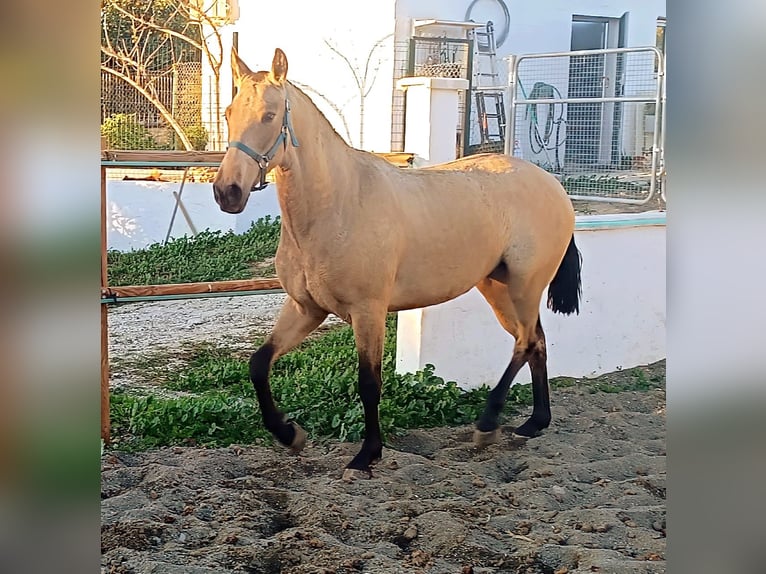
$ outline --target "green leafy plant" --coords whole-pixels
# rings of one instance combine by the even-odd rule
[[[208,130],[203,126],[198,124],[198,125],[189,126],[184,129],[186,135],[192,145],[194,150],[199,151],[204,151],[207,146],[209,138]]]
[[[247,359],[228,349],[204,345],[195,347],[187,357],[186,366],[163,375],[164,387],[180,394],[172,397],[165,397],[117,393],[112,401],[113,433],[122,447],[139,448],[188,442],[221,447],[236,442],[250,442],[257,438],[267,438],[271,435],[263,428],[255,393],[249,380]],[[342,326],[309,341],[275,363],[271,377],[272,395],[281,409],[314,436],[356,441],[360,439],[364,426],[363,410],[357,389],[357,365],[353,334],[350,327]],[[464,424],[477,419],[486,399],[488,387],[465,392],[454,382],[448,382],[435,375],[433,365],[415,374],[398,374],[395,370],[395,314],[388,317],[383,366],[384,385],[380,407],[381,428],[386,436],[409,428]],[[516,401],[526,401],[526,396],[512,395],[511,402]]]
[[[649,183],[637,183],[625,180],[618,177],[606,175],[580,175],[576,176],[568,176],[562,179],[562,184],[569,194],[585,194],[595,192],[647,193],[649,189]]]
[[[257,265],[274,258],[279,240],[280,219],[267,216],[253,223],[248,231],[242,234],[236,234],[232,231],[224,233],[217,231],[204,231],[193,237],[186,236],[174,239],[165,244],[153,244],[144,249],[127,252],[112,250],[108,252],[108,268],[110,285],[162,284],[166,283],[247,279],[257,276],[274,276],[273,264]]]
[[[142,359],[158,389],[152,394],[124,390],[113,393],[111,404],[113,435],[119,448],[136,449],[192,442],[199,445],[220,446],[271,438],[262,424],[259,407],[249,377],[248,359],[239,352],[210,344],[194,346],[175,361],[159,356]],[[325,437],[358,441],[364,429],[363,410],[357,388],[357,359],[352,328],[342,325],[310,339],[276,362],[271,373],[272,394],[280,408],[316,438]],[[109,252],[110,282],[115,285],[252,278],[255,264],[273,259],[279,239],[280,222],[267,217],[254,223],[245,234],[205,232],[193,238],[183,238],[130,253]],[[466,424],[475,421],[483,409],[489,390],[487,386],[466,392],[454,382],[437,377],[431,365],[413,375],[396,373],[396,314],[388,316],[382,368],[383,389],[380,407],[381,428],[386,436],[408,429]],[[643,371],[636,369],[627,385],[594,385],[594,391],[642,390],[662,387],[662,379],[648,379]],[[509,409],[532,404],[531,385],[513,385],[506,400]],[[561,380],[560,386],[580,384],[572,380]]]
[[[105,137],[108,149],[138,150],[157,149],[159,146],[147,128],[137,120],[136,114],[129,114],[119,113],[114,114],[107,118],[101,126],[101,135]]]

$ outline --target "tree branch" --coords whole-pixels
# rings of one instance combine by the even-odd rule
[[[187,151],[192,150],[193,146],[187,137],[183,129],[175,120],[169,110],[151,93],[142,85],[134,79],[127,75],[102,64],[101,70],[111,74],[123,80],[134,88],[151,102],[157,109],[165,120],[172,128],[181,140],[184,146]]]
[[[339,49],[332,44],[326,39],[323,39],[324,42],[330,50],[331,50],[343,60],[346,64],[351,72],[360,93],[360,95],[363,91],[362,84],[359,77],[355,66],[350,62],[349,58],[340,52]]]
[[[375,51],[389,38],[393,36],[393,33],[390,33],[376,41],[368,53],[367,59],[365,64],[364,73],[364,83],[366,88],[369,66],[370,62]],[[376,68],[373,76],[372,83],[374,84],[375,80],[377,76],[377,71],[379,68],[379,63],[377,68]],[[364,94],[365,98],[368,95],[372,87],[371,85]]]
[[[146,20],[135,15],[126,10],[113,1],[108,2],[116,10],[131,19],[134,25],[137,23],[181,40],[186,42],[198,50],[203,51],[204,49],[203,45],[186,35]]]
[[[290,82],[299,88],[299,89],[312,92],[326,102],[340,118],[346,134],[346,139],[349,143],[351,140],[350,130],[345,118],[343,110],[325,95],[308,85],[293,80]]]

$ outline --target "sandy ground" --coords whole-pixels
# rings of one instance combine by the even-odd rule
[[[419,430],[388,439],[382,460],[375,468],[373,479],[346,483],[340,479],[343,468],[360,446],[310,437],[307,448],[297,457],[270,443],[211,449],[176,447],[135,454],[107,451],[102,458],[102,572],[147,574],[308,573],[365,573],[482,574],[498,572],[546,574],[577,572],[637,574],[665,572],[665,390],[611,393],[593,392],[593,384],[604,380],[618,386],[632,377],[625,370],[553,392],[553,424],[541,437],[525,440],[512,438],[510,425],[524,420],[523,414],[508,413],[503,442],[478,452],[471,443],[472,427]],[[252,340],[270,329],[285,295],[260,295],[240,297],[133,304],[109,308],[110,347],[114,385],[140,384],[140,373],[124,367],[137,357],[157,350],[171,351],[191,342],[218,342],[244,350],[252,349]],[[644,369],[647,377],[664,379],[665,366],[663,361]]]
[[[665,572],[665,390],[614,393],[592,392],[591,382],[553,392],[553,424],[541,437],[525,440],[512,438],[510,426],[504,426],[504,441],[479,452],[471,445],[472,427],[415,430],[389,440],[372,479],[346,483],[340,480],[342,469],[360,445],[313,440],[298,457],[272,444],[234,446],[222,449],[169,448],[138,454],[107,452],[102,460],[102,573],[208,574],[241,572],[298,574],[319,573],[508,573],[564,574],[572,571],[629,574]],[[647,369],[648,376],[664,376],[664,361]],[[601,377],[617,385],[629,375],[623,372]],[[522,416],[509,414],[508,423],[521,422]]]

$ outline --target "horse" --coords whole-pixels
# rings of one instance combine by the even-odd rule
[[[222,212],[242,213],[252,190],[263,189],[267,172],[274,171],[281,214],[281,234],[276,256],[276,271],[287,297],[271,333],[250,357],[248,374],[255,389],[265,427],[283,445],[298,453],[306,443],[306,432],[294,421],[286,419],[273,400],[268,377],[274,362],[302,342],[331,312],[352,326],[358,357],[358,390],[364,410],[364,436],[360,450],[343,470],[344,481],[372,477],[371,466],[383,456],[378,410],[382,385],[381,368],[387,313],[444,303],[476,287],[492,308],[500,324],[515,340],[508,367],[490,393],[474,432],[474,443],[480,448],[499,440],[499,417],[515,374],[528,362],[532,378],[533,402],[531,417],[513,431],[520,437],[537,437],[551,422],[545,335],[539,317],[540,301],[548,285],[547,305],[554,313],[578,314],[581,296],[581,255],[574,241],[574,207],[557,178],[530,162],[502,154],[480,154],[421,169],[400,169],[377,155],[349,147],[307,95],[287,80],[288,62],[285,53],[277,47],[269,71],[252,72],[234,49],[230,56],[236,92],[225,113],[230,141],[213,183],[214,198]]]

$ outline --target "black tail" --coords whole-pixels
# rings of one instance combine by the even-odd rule
[[[564,257],[548,289],[547,307],[555,312],[564,314],[579,313],[579,305],[581,293],[581,267],[582,257],[575,244],[574,236],[572,236]]]

